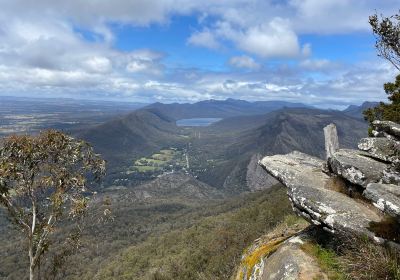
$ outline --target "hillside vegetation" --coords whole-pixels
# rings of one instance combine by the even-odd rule
[[[104,279],[228,279],[233,273],[236,266],[240,260],[240,256],[243,250],[252,243],[255,238],[271,230],[291,212],[290,207],[284,192],[281,188],[275,188],[269,191],[265,191],[254,195],[246,196],[247,202],[241,208],[205,218],[188,228],[183,230],[174,230],[159,236],[155,236],[136,246],[132,246],[122,251],[119,255],[108,260],[106,265],[97,273],[95,278]]]

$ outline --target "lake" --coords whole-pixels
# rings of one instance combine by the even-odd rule
[[[207,126],[211,124],[221,120],[223,118],[193,118],[189,119],[183,119],[176,121],[177,126]]]

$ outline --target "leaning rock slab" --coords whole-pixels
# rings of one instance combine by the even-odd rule
[[[400,138],[400,124],[390,121],[383,121],[375,120],[372,125],[374,130],[378,132],[383,132],[396,137],[399,138]]]
[[[383,137],[376,138],[372,137],[364,138],[359,141],[358,147],[360,150],[365,151],[374,158],[385,161],[393,163],[395,162],[399,162],[400,158],[400,143],[396,141]]]
[[[374,206],[394,217],[400,218],[400,186],[396,185],[390,184],[370,183],[372,184],[368,184],[363,194],[367,198],[371,200]]]
[[[388,169],[389,165],[373,159],[370,157],[368,153],[360,151],[348,149],[341,149],[332,155],[332,157],[328,159],[328,164],[331,170],[336,174],[344,178],[350,182],[357,185],[364,187],[369,183],[373,182],[377,182],[383,177],[384,171]]]
[[[279,155],[264,157],[260,162],[261,166],[268,172],[276,178],[288,188],[288,194],[289,198],[292,202],[294,209],[301,215],[316,225],[320,225],[325,229],[331,232],[349,233],[361,236],[368,236],[377,240],[373,232],[369,231],[369,222],[381,222],[381,217],[374,210],[342,193],[335,191],[335,183],[334,179],[322,172],[324,161],[299,152],[293,152],[286,155]]]

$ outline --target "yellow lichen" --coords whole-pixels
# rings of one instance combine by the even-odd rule
[[[248,249],[245,256],[242,261],[241,266],[241,270],[237,275],[236,280],[243,280],[244,273],[246,276],[246,280],[250,277],[252,272],[255,265],[260,262],[263,258],[268,257],[271,253],[275,252],[282,242],[289,238],[287,237],[280,237],[261,245],[257,247],[253,250]]]
[[[265,257],[267,257],[276,251],[283,242],[306,227],[308,223],[302,219],[292,215],[288,215],[282,223],[277,226],[274,230],[256,240],[254,244],[245,249],[242,256],[242,260],[238,269],[236,275],[233,279],[238,280],[248,280],[252,273],[255,266],[262,261]]]

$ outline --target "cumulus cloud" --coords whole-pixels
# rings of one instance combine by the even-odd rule
[[[390,69],[376,64],[350,65],[343,67],[332,61],[312,58],[312,46],[306,42],[300,42],[299,37],[303,34],[338,34],[369,29],[367,18],[376,9],[390,15],[396,9],[399,0],[362,0],[358,1],[342,0],[290,0],[286,1],[264,0],[202,0],[143,0],[131,1],[119,0],[111,1],[105,0],[87,1],[83,4],[78,0],[61,1],[39,0],[34,1],[14,0],[0,0],[0,94],[27,94],[48,95],[67,94],[71,96],[127,98],[150,102],[155,100],[166,101],[194,101],[211,98],[220,99],[230,97],[254,100],[267,100],[280,99],[292,101],[300,100],[314,104],[353,102],[365,99],[378,100],[385,98],[381,85],[395,75]],[[109,23],[127,26],[147,26],[168,24],[172,17],[181,15],[202,15],[198,25],[187,39],[188,44],[204,47],[223,53],[228,47],[246,54],[232,57],[227,61],[230,66],[254,71],[217,71],[169,66],[164,58],[168,55],[159,50],[144,49],[131,51],[120,51],[115,46],[115,35]],[[298,65],[288,65],[284,63],[270,67],[264,62],[277,58],[297,58]],[[82,29],[93,35],[94,40],[87,40]],[[324,79],[317,80],[315,72],[324,73]]]
[[[321,71],[330,70],[338,67],[339,66],[338,63],[335,63],[327,59],[305,59],[299,63],[299,66],[304,69],[314,71]]]
[[[269,22],[257,26],[251,27],[243,33],[238,35],[236,39],[238,46],[242,49],[251,53],[253,53],[262,57],[294,57],[301,53],[297,36],[291,29],[288,21],[280,18],[275,18]]]
[[[94,57],[89,57],[83,61],[83,66],[84,64],[85,69],[91,72],[105,73],[109,73],[112,69],[111,60],[106,57],[96,56],[92,56]]]
[[[208,30],[204,30],[202,31],[193,33],[188,39],[188,43],[193,45],[198,46],[204,47],[212,49],[219,49],[220,45],[216,38],[214,34]]]
[[[259,64],[251,57],[243,55],[244,56],[237,56],[230,58],[228,62],[232,67],[239,68],[243,68],[253,70],[257,70],[261,68],[261,65]]]

